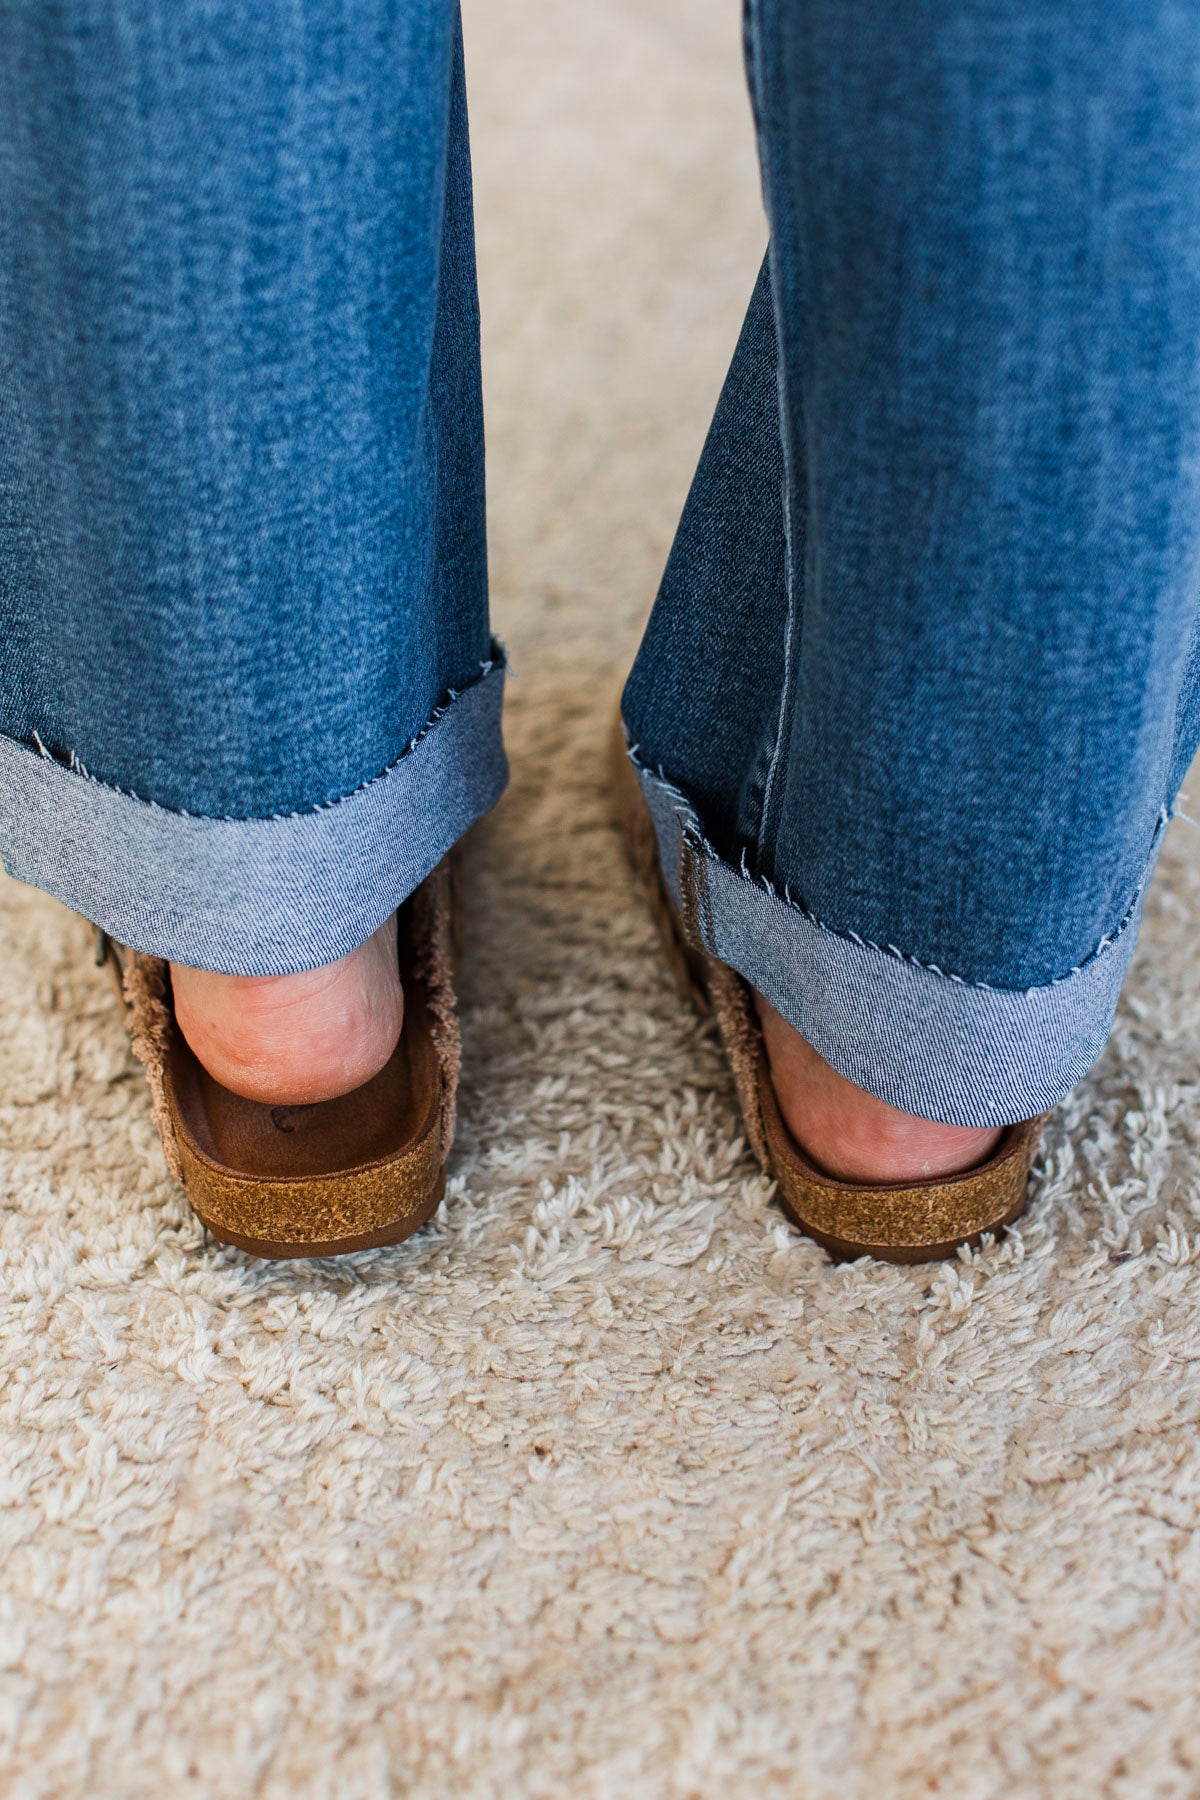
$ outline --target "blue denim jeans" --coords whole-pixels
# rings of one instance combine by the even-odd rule
[[[700,943],[744,973],[842,1073],[905,1109],[965,1125],[1021,1118],[1060,1099],[1096,1056],[1108,1031],[1165,818],[1200,732],[1197,566],[1200,549],[1200,17],[1162,0],[928,0],[889,10],[858,0],[748,0],[747,51],[771,243],[623,707],[670,884],[684,877]],[[5,865],[143,950],[228,972],[281,972],[330,960],[367,937],[502,790],[501,655],[488,635],[477,319],[460,31],[453,0],[176,0],[7,0],[0,19],[0,846]]]
[[[0,21],[0,852],[9,871],[54,893],[128,944],[197,966],[247,973],[283,972],[327,962],[365,940],[499,794],[507,777],[499,728],[503,660],[488,637],[477,304],[461,39],[453,0],[319,0],[4,0]]]
[[[746,46],[772,240],[625,698],[623,712],[675,894],[682,867],[701,945],[742,972],[842,1074],[905,1110],[963,1126],[1017,1121],[1059,1101],[1094,1061],[1108,1034],[1166,817],[1200,736],[1200,13],[1158,0],[926,0],[890,9],[862,0],[748,0]]]

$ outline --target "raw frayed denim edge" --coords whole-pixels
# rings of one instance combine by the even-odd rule
[[[498,654],[477,681],[448,698],[390,767],[346,796],[309,810],[261,820],[208,818],[172,811],[103,784],[83,771],[0,735],[0,856],[9,874],[53,895],[121,941],[143,952],[202,968],[244,976],[289,973],[326,964],[362,944],[421,882],[467,829],[496,803],[508,779],[500,726],[505,664]]]
[[[1056,1106],[1092,1066],[1108,1037],[1123,980],[1136,942],[1146,886],[1161,843],[1167,814],[1161,814],[1143,879],[1121,925],[1074,970],[1043,985],[1017,991],[969,982],[893,949],[838,933],[791,900],[722,859],[707,840],[693,806],[675,786],[637,760],[633,758],[654,823],[664,875],[678,904],[681,849],[685,840],[702,873],[704,904],[695,910],[706,950],[741,973],[844,1077],[903,1110],[949,1124],[972,1126],[1014,1123]]]

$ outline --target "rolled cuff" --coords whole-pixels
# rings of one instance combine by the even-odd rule
[[[1109,1035],[1121,986],[1135,945],[1146,885],[1162,838],[1161,821],[1143,881],[1119,929],[1078,968],[1049,983],[1020,991],[974,984],[893,951],[834,931],[793,902],[722,859],[708,842],[688,798],[662,777],[641,766],[637,771],[655,826],[663,873],[696,946],[737,970],[842,1076],[904,1111],[944,1123],[966,1126],[1012,1124],[1057,1105],[1095,1062]]]
[[[262,819],[221,819],[178,813],[113,788],[9,738],[0,737],[0,857],[8,873],[55,896],[127,946],[190,966],[243,976],[291,973],[331,962],[362,944],[421,882],[467,829],[496,803],[508,779],[500,727],[504,666],[499,653],[480,678],[448,700],[394,764],[356,791],[312,810]]]

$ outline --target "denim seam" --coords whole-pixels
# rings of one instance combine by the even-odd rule
[[[55,755],[45,744],[36,730],[30,732],[34,749],[40,757],[96,786],[171,817],[199,820],[208,823],[270,823],[283,822],[338,807],[391,776],[396,769],[451,709],[462,694],[479,685],[493,672],[507,668],[506,652],[499,641],[492,639],[490,658],[480,663],[480,673],[461,688],[448,688],[423,725],[405,744],[398,756],[384,768],[349,790],[330,799],[288,812],[259,815],[195,814],[181,808],[173,808],[93,775],[73,750],[65,757]]]
[[[685,936],[693,947],[715,955],[716,932],[706,863],[711,850],[701,833],[688,824],[683,824],[680,836],[680,880],[681,908]]]
[[[781,892],[769,878],[750,870],[744,846],[737,869],[742,879],[792,908],[818,930],[832,938],[872,950],[966,988],[1001,994],[1033,994],[1051,989],[1077,977],[1111,949],[1132,924],[1154,864],[1160,838],[1173,812],[1166,804],[1160,808],[1141,876],[1120,922],[1078,964],[1047,981],[1022,988],[1005,988],[983,981],[974,981],[906,952],[893,945],[879,943],[849,929],[834,927],[814,913],[807,904],[794,898],[786,882]],[[694,858],[699,853],[732,867],[702,832],[693,814],[678,813],[682,841],[687,842]],[[661,768],[652,769],[636,757],[636,747],[630,747],[630,754],[639,775],[649,775],[670,788],[674,787]],[[713,936],[702,946],[712,952]],[[711,933],[711,916],[705,919],[705,929]]]
[[[769,135],[763,127],[763,99],[760,76],[761,52],[758,0],[744,0],[745,38],[752,109],[769,227],[767,257],[776,346],[776,388],[781,450],[783,459],[782,506],[784,525],[784,562],[787,615],[784,643],[784,670],[773,744],[764,783],[756,846],[757,860],[764,860],[764,841],[771,828],[771,812],[779,769],[790,734],[789,727],[795,668],[795,593],[794,462],[789,424],[790,413],[783,342],[777,244],[772,215],[773,190]]]

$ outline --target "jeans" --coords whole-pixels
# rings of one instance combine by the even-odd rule
[[[739,969],[843,1075],[904,1109],[965,1126],[1019,1120],[1059,1101],[1099,1053],[1110,1025],[1166,817],[1200,736],[1200,332],[1200,20],[1166,0],[930,0],[887,10],[856,0],[748,0],[745,38],[771,242],[622,708],[667,875],[698,945]],[[0,844],[5,865],[142,950],[230,973],[282,972],[330,960],[365,939],[502,790],[501,651],[488,639],[476,302],[460,34],[451,0],[178,0],[11,0],[0,12]]]
[[[5,0],[0,16],[0,852],[10,872],[54,893],[125,943],[190,964],[238,973],[284,972],[331,961],[368,937],[499,795],[506,776],[499,724],[503,661],[488,635],[478,322],[461,38],[450,0],[355,0],[354,7],[245,0]]]

